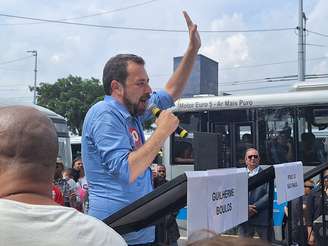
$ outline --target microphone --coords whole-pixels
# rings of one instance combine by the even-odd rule
[[[158,118],[160,114],[162,111],[161,109],[157,107],[153,104],[152,104],[148,106],[148,108],[155,117]],[[184,138],[188,136],[188,131],[179,126],[178,126],[176,130],[175,131],[180,137]]]

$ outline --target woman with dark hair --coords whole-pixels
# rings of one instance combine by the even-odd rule
[[[72,165],[72,175],[75,182],[79,182],[78,181],[81,176],[81,175],[82,174],[82,176],[84,176],[84,171],[83,166],[82,160],[81,156],[78,156],[73,160]],[[80,172],[83,172],[83,173],[82,173]]]

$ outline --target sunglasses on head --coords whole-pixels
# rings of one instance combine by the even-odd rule
[[[258,158],[258,155],[250,155],[246,157],[250,160],[253,158],[256,159]]]

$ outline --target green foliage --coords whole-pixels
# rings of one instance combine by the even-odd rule
[[[82,79],[81,77],[69,75],[67,78],[58,79],[54,84],[42,83],[36,88],[37,92],[37,104],[50,109],[63,116],[67,119],[70,130],[75,134],[82,135],[82,128],[84,119],[87,112],[90,107],[97,102],[103,99],[104,93],[103,87],[99,80],[94,78],[88,79]]]

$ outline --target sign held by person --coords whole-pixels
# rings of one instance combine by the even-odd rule
[[[292,200],[296,198],[304,195],[304,188],[303,167],[302,162],[292,162],[290,163],[286,163],[274,165],[276,178],[275,179],[277,194],[277,203],[280,204],[284,202]]]

